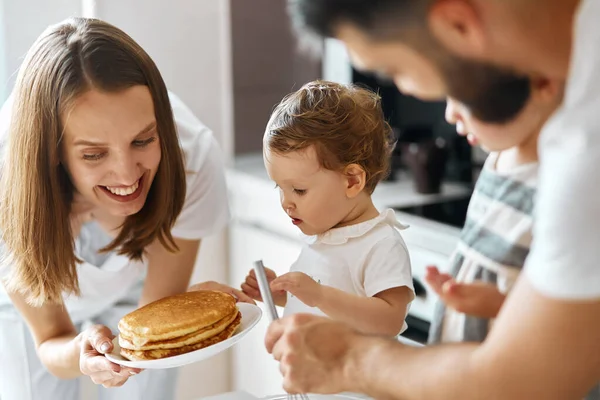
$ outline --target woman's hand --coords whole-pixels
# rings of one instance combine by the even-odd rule
[[[229,286],[212,281],[206,281],[208,282],[199,283],[191,286],[188,290],[189,291],[212,290],[224,292],[229,294],[236,298],[237,302],[241,302],[253,304],[256,304],[254,300],[245,294],[241,291],[233,288]]]
[[[81,338],[80,369],[83,374],[89,376],[94,383],[103,385],[105,387],[116,387],[121,386],[132,376],[142,371],[141,369],[125,367],[111,362],[103,355],[109,353],[113,350],[112,340],[114,336],[111,331],[107,327],[100,325],[94,325],[80,334]]]

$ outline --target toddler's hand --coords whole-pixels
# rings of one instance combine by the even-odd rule
[[[439,272],[436,267],[428,267],[426,277],[427,282],[447,306],[459,312],[476,317],[487,318],[495,318],[499,312],[505,299],[505,295],[500,292],[494,284],[481,282],[465,283],[456,282],[450,275]]]
[[[246,278],[244,283],[241,284],[241,288],[243,292],[248,296],[254,299],[259,301],[263,301],[260,292],[258,284],[254,270],[250,270]],[[287,298],[285,291],[276,291],[272,290],[272,294],[273,300],[275,304],[282,307],[285,306]],[[269,284],[277,278],[276,273],[272,270],[268,268],[264,268],[266,277]]]
[[[290,272],[275,279],[271,284],[271,291],[285,291],[290,293],[296,297],[305,304],[311,307],[317,307],[322,297],[322,288],[321,284],[302,272]]]
[[[442,288],[445,283],[451,280],[453,280],[452,276],[446,273],[441,273],[436,266],[428,266],[426,270],[425,280],[438,296],[442,298]]]

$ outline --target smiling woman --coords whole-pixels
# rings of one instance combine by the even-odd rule
[[[63,159],[74,187],[96,205],[106,207],[112,214],[125,217],[139,212],[144,205],[161,160],[161,143],[157,130],[151,93],[147,86],[135,86],[116,93],[107,93],[91,90],[80,96],[74,104],[66,119],[62,145]]]
[[[124,386],[102,393],[102,399],[174,399],[175,370],[146,372],[129,380],[141,370],[121,367],[108,361],[104,355],[112,350],[112,331],[121,317],[141,305],[188,290],[201,239],[224,227],[229,217],[221,152],[210,132],[175,95],[169,93],[154,63],[142,48],[121,30],[100,20],[75,18],[47,28],[29,50],[19,72],[14,92],[0,112],[0,145],[2,150],[0,204],[1,257],[0,276],[5,290],[0,290],[0,350],[3,365],[12,365],[0,374],[0,398],[4,400],[79,399],[77,380],[71,379],[83,374],[106,387]],[[195,285],[194,289],[209,288],[235,294],[238,300],[252,300],[232,288],[212,282]],[[82,330],[83,324],[99,324]]]

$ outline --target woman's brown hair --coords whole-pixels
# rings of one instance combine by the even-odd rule
[[[73,18],[48,28],[30,48],[20,69],[15,86],[11,121],[3,158],[0,198],[0,227],[4,247],[2,267],[11,270],[6,282],[7,290],[22,293],[32,305],[40,305],[46,302],[61,303],[63,294],[79,294],[77,265],[80,261],[75,254],[75,243],[70,222],[70,211],[74,190],[60,159],[60,142],[64,128],[62,118],[79,95],[91,89],[109,92],[118,92],[137,85],[148,86],[152,97],[161,149],[161,161],[144,206],[137,214],[127,217],[118,235],[103,251],[115,250],[133,259],[141,259],[147,246],[157,240],[170,251],[178,250],[170,231],[183,206],[186,188],[184,164],[166,86],[155,64],[144,50],[131,38],[118,28],[97,19]]]
[[[276,107],[267,126],[264,140],[266,148],[281,154],[302,150],[314,145],[321,166],[329,170],[340,171],[348,165],[356,164],[362,167],[366,174],[365,190],[371,194],[379,182],[389,174],[391,152],[394,144],[391,128],[384,117],[379,96],[370,90],[353,85],[344,85],[327,81],[313,81],[285,97]]]

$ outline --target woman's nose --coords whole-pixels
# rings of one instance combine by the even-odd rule
[[[122,153],[117,156],[113,168],[113,172],[119,184],[124,185],[131,185],[135,183],[140,177],[140,169],[137,162],[134,157],[126,153]]]

